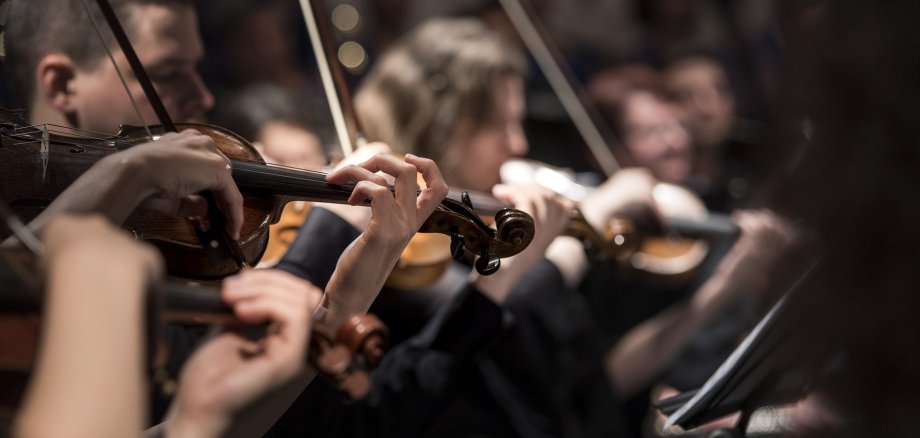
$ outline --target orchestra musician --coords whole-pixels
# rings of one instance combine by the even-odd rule
[[[361,231],[328,210],[316,209],[301,232],[298,243],[278,266],[326,290],[317,315],[328,323],[367,310],[395,261],[397,253],[446,189],[432,161],[408,156],[405,162],[378,155],[362,165],[346,167],[329,177],[330,182],[360,181],[356,201],[366,197],[378,206],[365,214]],[[305,398],[315,397],[324,409],[339,413],[321,416],[328,429],[317,428],[320,434],[364,435],[367,421],[383,423],[392,435],[412,436],[425,424],[404,419],[433,417],[461,381],[473,358],[501,332],[503,324],[502,296],[469,284],[444,305],[422,333],[390,352],[374,375],[372,394],[367,400],[348,405],[328,391],[318,395],[307,392]],[[94,29],[78,1],[63,2],[13,2],[7,32],[9,63],[18,69],[20,99],[28,104],[30,121],[97,131],[114,130],[119,123],[137,122],[127,95],[111,91],[118,78],[112,65],[104,61],[104,50],[94,42],[81,43]],[[214,190],[228,219],[228,233],[235,238],[239,230],[240,194],[230,180],[228,163],[208,138],[186,130],[113,155],[74,183],[33,225],[37,228],[59,212],[99,211],[118,224],[138,205],[181,216],[202,214],[203,204],[194,194],[201,190]],[[195,13],[190,1],[126,0],[114,2],[116,11],[129,26],[130,37],[135,40],[141,60],[147,65],[169,112],[179,121],[197,120],[214,103],[194,68],[200,54]],[[396,186],[414,187],[417,171],[427,178],[427,188],[419,195],[417,204],[408,204],[409,195],[398,206],[382,186],[385,180],[374,173],[379,170],[396,177]],[[170,372],[177,373],[201,335],[175,326],[168,337],[172,348]],[[274,406],[286,406],[308,383],[299,378],[272,395],[267,414],[259,415],[257,430],[271,423],[278,412]],[[137,103],[146,121],[153,112],[143,97]],[[37,27],[58,28],[60,32],[33,33]],[[137,80],[128,76],[129,87],[139,96]],[[209,398],[210,389],[200,394],[185,392],[184,396]],[[124,68],[124,56],[115,50],[115,63]],[[155,420],[162,416],[163,406],[154,406]],[[347,421],[358,415],[365,421]],[[349,274],[339,274],[338,265]]]
[[[796,234],[779,216],[768,212],[742,212],[736,220],[743,237],[712,276],[696,288],[696,294],[634,330],[623,334],[623,342],[605,350],[589,344],[595,329],[584,302],[575,293],[591,266],[580,243],[564,236],[556,237],[545,253],[546,259],[517,279],[507,303],[516,320],[509,333],[478,365],[478,386],[470,387],[432,436],[463,436],[473,432],[498,436],[560,436],[599,427],[610,433],[623,425],[611,424],[619,402],[650,386],[705,327],[749,294],[756,295],[768,286],[757,278],[790,246]],[[449,184],[510,197],[533,188],[500,186],[499,169],[506,160],[526,154],[527,142],[521,125],[524,112],[523,86],[524,66],[519,53],[475,19],[440,19],[427,22],[393,45],[371,70],[356,97],[356,106],[369,139],[386,141],[409,152],[427,154],[439,163]],[[624,125],[629,127],[627,146],[640,164],[649,168],[621,170],[578,205],[590,222],[600,229],[606,221],[637,206],[652,209],[651,193],[657,178],[679,182],[691,172],[690,138],[678,120],[676,109],[652,94],[636,92],[632,96]],[[604,412],[602,420],[574,407],[586,405]],[[617,286],[607,281],[604,290],[613,295]],[[616,310],[624,315],[634,311],[628,307]]]
[[[559,236],[575,204],[530,186],[500,186],[497,169],[508,159],[525,155],[528,146],[522,130],[524,61],[478,22],[434,21],[400,41],[375,65],[357,101],[369,138],[390,143],[407,161],[381,155],[331,174],[329,182],[360,182],[357,196],[372,199],[372,209],[316,206],[276,270],[245,271],[224,281],[222,295],[240,316],[272,321],[283,329],[269,333],[268,348],[254,356],[240,355],[246,341],[227,331],[210,338],[172,326],[173,373],[181,372],[178,393],[167,413],[160,405],[150,435],[259,435],[293,404],[269,435],[373,436],[607,436],[626,432],[616,423],[623,401],[667,377],[668,369],[706,325],[770,290],[773,268],[804,235],[775,212],[738,212],[735,220],[742,234],[707,276],[653,309],[624,305],[614,313],[584,303],[585,278],[606,289],[613,288],[575,239]],[[820,382],[811,401],[833,417],[801,415],[802,436],[908,435],[913,357],[910,353],[914,268],[907,243],[916,239],[910,191],[891,189],[883,175],[914,188],[915,170],[910,123],[913,107],[900,86],[914,82],[916,63],[906,62],[914,47],[906,37],[911,15],[860,3],[838,2],[825,39],[792,38],[799,44],[822,44],[820,74],[802,81],[803,112],[818,129],[797,178],[806,218],[827,248],[840,249],[829,260],[832,289],[816,292],[841,307],[815,320],[848,335],[834,370]],[[16,430],[17,435],[124,436],[146,427],[140,298],[163,269],[155,254],[110,228],[141,207],[181,217],[204,215],[206,206],[198,192],[212,190],[228,220],[228,234],[238,237],[243,200],[230,175],[229,162],[206,136],[185,130],[115,154],[97,164],[29,225],[45,238],[49,303],[40,361]],[[449,286],[435,291],[436,310],[420,316],[425,327],[393,350],[373,377],[371,398],[350,405],[337,399],[330,389],[310,381],[312,372],[300,361],[312,318],[333,322],[370,308],[399,253],[430,208],[446,193],[446,184],[489,192],[534,216],[538,234],[531,247],[490,277],[475,275],[461,262],[450,266]],[[111,134],[122,123],[141,124],[102,49],[79,1],[13,0],[6,35],[8,69],[32,124],[51,124]],[[637,205],[649,208],[656,181],[685,179],[693,159],[687,136],[666,97],[635,89],[624,103],[620,132],[642,168],[620,171],[578,206],[595,227]],[[215,103],[195,69],[202,52],[192,0],[116,0],[115,5],[175,120],[201,120]],[[396,201],[378,169],[395,179],[399,193],[414,193],[417,172],[427,174],[428,190]],[[615,342],[594,345],[600,319],[606,318],[619,329]],[[126,77],[147,123],[156,118],[131,74]],[[873,222],[878,211],[890,213],[886,228]],[[845,61],[855,54],[862,62],[854,75]],[[64,217],[84,213],[100,213],[105,219]],[[123,54],[115,50],[116,64],[126,71]],[[903,34],[891,30],[882,23],[899,23]],[[846,36],[838,49],[829,36]],[[433,157],[439,167],[412,154]]]
[[[48,224],[43,237],[45,251],[42,262],[47,279],[43,326],[39,356],[21,408],[14,423],[14,437],[121,437],[139,434],[147,422],[144,344],[149,287],[159,282],[164,272],[160,255],[147,244],[136,242],[99,215],[82,216],[58,215]],[[312,378],[304,363],[314,308],[320,303],[320,290],[289,274],[266,271],[248,271],[223,282],[222,297],[241,320],[256,323],[270,321],[277,330],[269,330],[259,345],[229,330],[206,339],[183,371],[177,399],[163,428],[165,436],[227,436],[230,431],[257,433],[259,422],[245,419],[247,409],[293,379]]]

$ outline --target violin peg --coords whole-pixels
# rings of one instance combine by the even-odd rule
[[[371,386],[371,381],[370,377],[366,372],[360,371],[354,371],[346,376],[338,382],[338,387],[349,400],[359,400],[364,398],[369,393]]]
[[[471,210],[474,210],[472,202],[469,194],[466,190],[461,193],[461,201],[464,206]]]
[[[459,233],[452,233],[451,238],[450,249],[452,257],[456,260],[461,260],[464,255],[464,242],[465,236]]]
[[[335,375],[346,372],[351,362],[352,356],[348,349],[341,345],[335,345],[320,354],[315,364],[319,371],[329,375]]]
[[[501,259],[497,257],[494,257],[488,249],[484,249],[479,259],[476,261],[475,266],[477,270],[480,274],[485,276],[493,274],[499,270],[501,263]]]

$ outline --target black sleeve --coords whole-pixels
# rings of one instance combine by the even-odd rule
[[[507,314],[470,284],[435,316],[418,335],[395,347],[387,353],[379,368],[372,375],[372,389],[367,398],[353,403],[345,402],[323,381],[314,381],[301,395],[275,426],[269,436],[407,437],[420,436],[463,384],[465,376],[471,371],[476,360],[494,341],[507,325]]]
[[[360,235],[360,231],[334,213],[318,207],[313,207],[300,229],[294,242],[276,267],[309,281],[324,290],[334,271],[339,258],[346,248]]]

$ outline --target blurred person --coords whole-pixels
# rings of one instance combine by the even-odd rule
[[[240,103],[241,95],[251,96],[243,99],[261,108],[266,108],[266,100],[278,100],[280,95],[291,104],[284,104],[297,112],[298,126],[302,123],[323,145],[336,141],[332,118],[327,105],[310,105],[303,102],[323,101],[325,98],[300,9],[296,2],[281,0],[225,0],[218,9],[200,7],[202,36],[207,52],[201,63],[201,72],[216,96],[215,123],[226,123],[225,117]],[[262,92],[274,97],[257,97]],[[279,109],[276,102],[270,108]]]
[[[42,238],[46,249],[41,262],[48,280],[38,360],[15,423],[15,436],[120,436],[139,435],[146,420],[146,386],[144,374],[147,332],[148,296],[163,275],[162,260],[152,247],[136,242],[99,216],[80,217],[63,215],[51,221]],[[271,321],[279,330],[268,330],[261,350],[252,349],[252,341],[228,332],[206,341],[183,373],[178,400],[171,413],[169,435],[225,436],[232,421],[239,425],[248,425],[240,411],[306,371],[304,364],[309,337],[312,310],[319,302],[319,291],[308,283],[281,271],[247,272],[225,280],[221,296],[243,322],[255,324]],[[220,363],[223,369],[216,374],[212,364]]]
[[[310,126],[309,118],[298,106],[294,99],[279,86],[268,83],[258,83],[246,87],[229,95],[226,103],[216,110],[213,116],[216,123],[233,128],[236,133],[251,141],[267,162],[309,170],[322,170],[327,164],[325,149],[320,139]]]
[[[781,127],[799,133],[800,160],[773,200],[814,230],[825,256],[810,296],[815,298],[813,306],[807,309],[810,318],[795,341],[783,346],[785,354],[825,347],[819,364],[786,363],[779,371],[817,373],[820,377],[808,387],[807,411],[802,409],[793,437],[909,436],[914,435],[918,362],[915,346],[917,295],[916,256],[911,249],[920,239],[914,222],[920,213],[914,200],[920,167],[920,149],[916,136],[918,64],[908,54],[917,52],[916,4],[883,5],[854,1],[785,1],[779,3],[792,69],[785,86],[786,97]],[[820,311],[830,305],[833,312]]]
[[[410,152],[426,154],[441,164],[447,181],[459,187],[491,192],[500,197],[515,200],[534,188],[500,186],[499,168],[506,160],[526,154],[527,144],[521,124],[524,112],[523,85],[523,63],[520,54],[477,20],[430,20],[391,48],[373,68],[356,97],[356,106],[369,138],[385,140]],[[590,340],[591,325],[585,303],[572,291],[578,288],[589,266],[581,243],[569,237],[555,237],[542,262],[514,280],[508,306],[516,320],[509,334],[478,363],[477,380],[442,418],[432,436],[466,436],[472,434],[503,436],[578,436],[582,434],[618,433],[617,406],[601,366],[601,360]],[[646,171],[624,169],[580,205],[591,224],[600,227],[614,215],[636,204],[647,204],[655,179]],[[602,419],[596,414],[609,409]]]
[[[663,74],[663,82],[668,91],[684,109],[689,130],[695,143],[704,148],[716,148],[729,139],[735,110],[735,100],[727,76],[722,68],[713,58],[700,55],[681,58],[670,64]]]
[[[42,236],[46,250],[42,258],[47,287],[44,304],[42,328],[35,367],[14,424],[14,437],[120,437],[138,434],[144,425],[146,409],[145,384],[145,312],[147,288],[162,276],[163,262],[153,249],[134,241],[112,227],[101,217],[82,218],[62,216],[49,224]]]
[[[603,111],[603,115],[612,122],[621,142],[624,151],[636,166],[647,169],[661,182],[676,184],[684,184],[691,178],[695,153],[690,135],[683,123],[683,112],[665,96],[661,88],[660,75],[654,70],[644,64],[629,64],[607,70],[597,75],[586,86],[592,98]]]
[[[687,127],[693,138],[695,154],[694,169],[694,185],[698,186],[708,204],[721,211],[744,205],[758,189],[771,160],[764,159],[762,149],[753,131],[755,124],[737,117],[734,93],[724,69],[714,57],[700,53],[681,56],[670,61],[663,74],[663,82],[667,91],[682,108]]]
[[[240,89],[253,84],[270,83],[289,91],[302,89],[312,80],[303,66],[310,58],[299,53],[300,33],[295,26],[303,23],[296,2],[277,0],[231,0],[222,2],[221,8],[215,8],[202,15],[202,31],[205,42],[210,52],[209,61],[215,65],[206,65],[209,78],[220,89]]]
[[[646,168],[661,181],[678,184],[686,181],[692,174],[692,159],[693,153],[689,135],[682,123],[678,109],[673,105],[652,92],[644,90],[632,90],[624,99],[619,119],[624,147],[639,166]]]

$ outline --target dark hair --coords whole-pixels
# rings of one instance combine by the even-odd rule
[[[105,52],[82,2],[78,0],[11,0],[5,34],[6,56],[5,63],[16,105],[28,106],[35,89],[35,71],[41,59],[48,54],[57,52],[66,55],[82,68],[90,68],[103,59]],[[141,4],[159,4],[185,6],[194,6],[193,0],[111,0],[112,6],[131,36],[131,6]],[[111,46],[115,39],[108,31],[101,13],[93,2],[87,2],[93,12],[93,16],[103,29],[107,44]]]
[[[212,118],[214,122],[222,126],[229,126],[238,134],[250,140],[256,140],[264,126],[271,122],[283,122],[312,130],[311,116],[309,112],[310,106],[301,105],[296,97],[275,84],[267,83],[256,83],[237,91],[231,92],[222,97],[221,105],[216,108]]]

